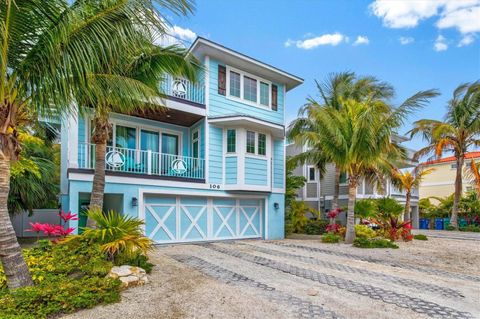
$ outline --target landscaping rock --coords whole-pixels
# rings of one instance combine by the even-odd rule
[[[311,288],[307,290],[307,294],[310,296],[314,296],[318,295],[318,291],[315,289]]]
[[[121,266],[117,266],[113,267],[107,276],[111,278],[118,279],[122,282],[122,287],[126,288],[134,286],[141,285],[148,283],[148,279],[145,270],[141,268],[127,265],[123,265]]]

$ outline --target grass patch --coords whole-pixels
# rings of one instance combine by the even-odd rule
[[[399,248],[396,244],[389,240],[385,239],[374,239],[360,238],[356,238],[354,241],[353,246],[360,248],[391,248],[395,249]]]

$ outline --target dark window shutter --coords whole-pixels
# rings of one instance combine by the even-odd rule
[[[271,88],[272,90],[272,110],[277,111],[278,109],[278,89],[277,85],[273,85],[273,83]]]
[[[222,95],[226,95],[226,67],[224,66],[219,65],[218,68],[218,94]]]

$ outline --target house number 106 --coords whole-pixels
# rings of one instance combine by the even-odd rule
[[[218,184],[210,184],[210,188],[213,189],[220,189],[220,185]]]

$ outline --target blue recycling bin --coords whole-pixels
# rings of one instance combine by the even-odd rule
[[[444,229],[443,225],[444,227],[444,222],[443,218],[435,218],[435,230],[442,230]]]
[[[420,229],[428,229],[429,227],[429,219],[425,218],[421,218],[419,222],[420,222]]]

